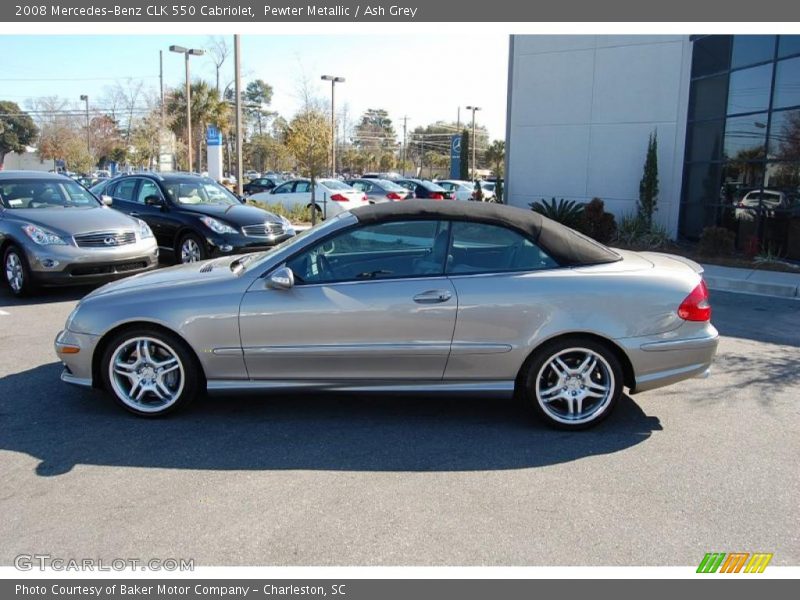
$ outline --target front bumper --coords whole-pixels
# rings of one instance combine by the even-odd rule
[[[54,346],[57,356],[64,366],[64,370],[61,375],[61,380],[65,382],[86,387],[92,387],[94,383],[92,364],[92,359],[100,336],[96,335],[76,333],[69,330],[62,330],[55,339]]]
[[[279,235],[265,236],[249,236],[233,234],[221,235],[208,235],[206,239],[208,255],[213,258],[223,256],[263,251],[268,250],[284,241],[294,237],[295,233],[284,233]]]
[[[34,248],[25,248],[33,280],[41,285],[48,286],[78,285],[104,283],[154,269],[158,267],[158,248],[153,238],[123,247],[90,249],[71,246],[45,246]]]
[[[708,376],[719,342],[718,331],[709,323],[686,323],[675,331],[659,336],[618,340],[622,345],[631,362],[635,379],[635,386],[631,389],[631,393],[638,393],[670,385],[689,378]]]

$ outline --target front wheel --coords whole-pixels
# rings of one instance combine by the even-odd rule
[[[110,341],[102,358],[102,373],[106,389],[112,393],[116,401],[127,410],[139,416],[152,417],[163,415],[188,404],[198,395],[203,380],[201,368],[196,359],[183,341],[176,336],[157,330],[138,328],[123,332]]]
[[[622,394],[623,388],[623,374],[619,359],[606,345],[588,338],[569,338],[548,343],[538,351],[528,366],[524,392],[528,404],[545,423],[556,428],[573,430],[586,428],[596,425],[610,414]]]
[[[34,286],[27,260],[23,251],[15,245],[10,245],[3,255],[3,271],[5,280],[11,292],[16,296],[20,297],[28,295],[34,291]]]
[[[203,260],[207,258],[207,252],[204,244],[200,237],[193,233],[189,233],[182,236],[178,245],[177,257],[180,263],[184,264]]]

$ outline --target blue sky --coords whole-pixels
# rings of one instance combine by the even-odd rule
[[[337,107],[347,104],[352,120],[368,108],[386,108],[400,133],[402,115],[409,116],[409,128],[440,120],[455,120],[460,105],[462,122],[467,118],[466,104],[482,106],[476,120],[488,127],[492,138],[504,138],[505,126],[508,39],[506,35],[447,34],[360,35],[350,34],[333,35],[242,35],[242,73],[244,81],[261,77],[274,87],[273,108],[289,118],[299,107],[298,91],[304,76],[321,99],[329,99],[330,86],[318,79],[323,73],[346,77],[347,83],[337,85]],[[0,72],[0,99],[16,101],[23,107],[29,98],[55,95],[78,102],[80,94],[89,94],[90,104],[97,107],[106,87],[129,78],[144,80],[154,91],[158,89],[158,50],[164,50],[165,86],[183,84],[183,57],[168,51],[169,44],[207,48],[210,36],[68,35],[15,36],[1,35],[0,46],[3,68]],[[214,67],[209,57],[191,58],[192,76],[214,82]],[[233,58],[231,53],[220,77],[222,88],[233,79]],[[226,37],[232,48],[232,35]],[[454,27],[442,23],[442,29]]]

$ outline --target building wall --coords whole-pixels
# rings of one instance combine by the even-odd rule
[[[657,130],[660,185],[657,219],[675,236],[677,230],[684,150],[692,48],[688,36],[512,36],[510,47],[507,188],[507,202],[525,208],[533,201],[555,197],[585,202],[594,197],[603,198],[607,210],[619,216],[635,211],[649,133]]]
[[[54,169],[52,160],[43,161],[38,154],[33,148],[23,154],[11,153],[5,154],[3,170],[20,170],[47,171]]]

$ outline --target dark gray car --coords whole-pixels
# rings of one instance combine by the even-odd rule
[[[3,261],[3,277],[14,295],[24,295],[34,290],[37,285],[61,285],[98,283],[157,268],[158,250],[154,236],[148,225],[140,219],[130,217],[103,205],[97,198],[74,180],[61,175],[28,171],[9,171],[0,173],[0,255]]]
[[[386,179],[359,178],[344,181],[355,189],[365,193],[370,204],[399,201],[405,200],[413,197],[409,189]]]

